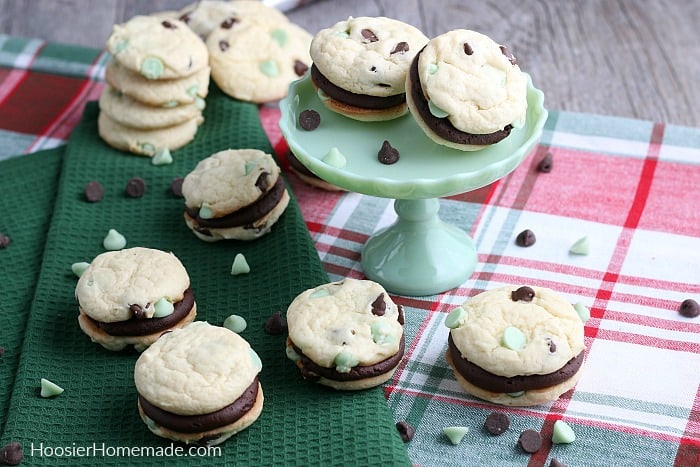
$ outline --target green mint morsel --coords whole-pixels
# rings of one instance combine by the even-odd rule
[[[590,311],[586,306],[579,302],[577,302],[577,303],[573,305],[575,310],[579,316],[581,320],[585,323],[590,317]]]
[[[294,350],[291,346],[287,346],[285,349],[285,353],[288,359],[289,359],[295,362],[299,361],[300,357]]]
[[[206,100],[200,97],[196,97],[195,100],[195,105],[198,110],[204,110],[206,106]]]
[[[250,358],[254,368],[259,372],[262,370],[262,362],[258,354],[251,348],[250,347],[249,352]]]
[[[437,118],[444,118],[448,116],[449,114],[435,104],[434,104],[432,100],[429,100],[428,103],[429,110],[431,114]]]
[[[158,58],[154,57],[146,57],[143,62],[140,69],[141,74],[148,79],[156,79],[160,78],[163,74],[164,70],[164,65],[162,61]]]
[[[345,167],[347,161],[344,155],[339,151],[337,147],[332,147],[324,157],[323,157],[322,161],[329,165],[334,167],[341,168]]]
[[[162,105],[165,108],[173,108],[178,106],[179,104],[180,103],[176,100],[171,100]]]
[[[438,65],[436,64],[429,64],[427,69],[429,74],[435,74],[438,70]]]
[[[469,431],[469,427],[459,426],[450,426],[442,429],[444,434],[450,441],[454,446],[460,443],[464,437]]]
[[[330,98],[326,92],[319,88],[317,91],[317,95],[321,101],[325,101],[330,99]]]
[[[124,236],[114,229],[109,229],[107,234],[103,241],[103,247],[107,250],[112,251],[121,250],[126,246],[127,242]]]
[[[115,47],[115,54],[118,54],[123,51],[128,47],[128,40],[124,39],[118,42]]]
[[[186,92],[189,96],[194,97],[198,94],[199,90],[199,86],[198,84],[194,84],[187,89]]]
[[[167,148],[162,148],[155,152],[155,153],[151,159],[151,164],[157,166],[164,165],[168,165],[173,163],[173,159],[170,150]]]
[[[222,326],[238,334],[242,333],[247,327],[247,323],[245,319],[241,316],[234,314],[232,314],[225,319]]]
[[[164,297],[157,301],[154,305],[154,309],[153,318],[159,318],[167,316],[173,313],[174,309],[174,305]]]
[[[212,210],[210,205],[208,203],[204,202],[201,206],[199,210],[199,217],[203,219],[210,219],[214,217],[214,214]]]
[[[45,398],[52,397],[59,395],[64,392],[64,389],[56,384],[46,379],[41,378],[40,382],[41,388],[40,396]]]
[[[349,373],[353,367],[359,364],[359,360],[358,360],[351,354],[349,352],[341,351],[335,356],[334,362],[336,366],[336,370],[340,373]]]
[[[71,265],[71,270],[77,277],[81,277],[82,275],[85,271],[90,265],[90,263],[84,262],[76,262]]]
[[[451,311],[447,316],[445,320],[445,326],[451,329],[454,329],[458,327],[462,324],[466,318],[467,313],[463,307],[457,307]]]
[[[373,341],[378,345],[389,344],[393,343],[395,340],[394,336],[391,333],[391,328],[389,324],[384,320],[378,320],[372,324],[370,328]]]
[[[572,245],[569,250],[570,254],[581,255],[588,255],[590,251],[590,244],[589,240],[587,236],[583,236]]]
[[[254,161],[246,161],[245,166],[245,174],[246,176],[250,174],[257,166],[257,163]]]
[[[156,149],[154,145],[150,143],[142,143],[138,146],[140,146],[141,150],[144,154],[153,155],[156,151]]]
[[[286,44],[288,39],[286,31],[280,28],[278,28],[273,30],[270,34],[273,40],[274,40],[283,48]]]
[[[575,441],[576,437],[574,432],[572,428],[565,422],[561,420],[558,420],[554,422],[552,437],[552,442],[555,444],[569,444]]]
[[[242,253],[238,253],[235,257],[231,269],[231,275],[245,274],[250,272],[250,268],[245,257]]]
[[[344,38],[349,38],[350,36],[350,35],[348,31],[340,31],[335,33],[336,36]]]
[[[327,289],[323,288],[324,289],[317,289],[310,293],[309,298],[318,298],[325,297],[330,295],[330,293]]]
[[[523,396],[525,393],[525,391],[517,391],[519,392],[505,393],[510,397],[515,398]]]
[[[508,326],[504,331],[502,337],[501,344],[505,347],[512,350],[518,350],[522,349],[525,345],[526,341],[525,335],[517,328],[513,326]]]
[[[279,75],[279,70],[275,61],[271,60],[267,60],[259,63],[259,68],[261,72],[265,75],[269,77],[275,77]]]

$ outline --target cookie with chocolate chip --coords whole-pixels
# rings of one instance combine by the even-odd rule
[[[182,192],[185,202],[184,218],[187,225],[199,239],[210,242],[227,239],[244,240],[253,240],[268,233],[287,207],[290,199],[284,180],[280,175],[281,171],[271,155],[256,149],[231,149],[218,152],[200,161],[191,172],[185,176],[182,186]]]
[[[324,284],[300,293],[288,307],[286,315],[289,335],[286,344],[286,355],[296,364],[304,378],[341,390],[360,390],[380,385],[391,378],[404,354],[404,317],[402,307],[394,303],[389,295],[381,285],[372,281],[347,278],[342,281]]]
[[[583,322],[572,305],[559,294],[548,288],[529,286],[504,286],[478,294],[450,312],[444,323],[450,329],[446,357],[459,384],[469,394],[494,403],[512,406],[527,406],[543,404],[556,399],[575,385],[582,373],[585,350]]]
[[[158,339],[162,333],[181,327],[194,320],[197,308],[187,271],[177,257],[172,253],[150,248],[135,247],[101,254],[94,258],[77,282],[75,294],[79,310],[78,320],[81,330],[95,342],[109,350],[118,351],[130,346],[141,352]]]
[[[418,28],[401,21],[384,17],[351,17],[318,32],[312,41],[310,52],[313,63],[311,70],[311,79],[324,105],[331,110],[356,120],[367,121],[387,120],[399,117],[407,113],[405,80],[411,61],[429,40]]]
[[[515,62],[515,58],[505,48],[484,34],[464,29],[456,29],[433,38],[415,57],[406,76],[406,90],[408,106],[417,123],[427,136],[438,144],[466,151],[477,150],[496,143],[507,137],[513,128],[524,126],[527,107],[527,77]]]
[[[201,0],[183,7],[176,16],[205,41],[211,32],[218,28],[222,22],[227,20],[231,22],[252,19],[264,22],[285,22],[289,20],[281,11],[258,0],[232,0],[228,1],[214,0]]]
[[[134,369],[134,380],[138,394],[138,408],[141,418],[151,432],[158,436],[181,442],[217,445],[253,424],[262,412],[264,400],[263,391],[257,376],[263,367],[260,358],[245,339],[226,328],[211,325],[206,322],[199,321],[165,334],[139,356]]]

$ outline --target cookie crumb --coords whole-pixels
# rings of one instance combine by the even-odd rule
[[[184,181],[184,177],[178,177],[174,179],[173,179],[170,186],[170,189],[173,195],[177,198],[183,198],[182,187]]]
[[[542,445],[542,438],[539,432],[529,429],[522,432],[519,437],[518,442],[522,450],[526,452],[531,454],[539,451]]]
[[[316,129],[320,124],[320,114],[316,111],[312,109],[306,109],[301,112],[298,117],[301,128],[307,131],[311,131]]]
[[[484,423],[484,428],[491,434],[497,436],[502,434],[508,429],[510,424],[510,420],[508,416],[504,413],[500,412],[491,412],[486,419]]]
[[[0,233],[0,249],[4,249],[5,248],[9,245],[11,241],[10,237],[2,233]]]
[[[415,434],[415,428],[409,424],[405,421],[400,421],[396,423],[396,427],[404,443],[410,442],[413,438]]]
[[[393,147],[391,145],[387,140],[384,140],[382,145],[378,153],[378,158],[379,162],[383,163],[388,165],[396,163],[399,159],[399,151]]]
[[[264,331],[269,334],[274,335],[280,335],[286,332],[287,328],[287,324],[286,320],[282,316],[281,311],[277,311],[267,319],[264,325]]]
[[[133,198],[141,198],[145,194],[146,190],[146,183],[142,178],[138,177],[134,177],[128,181],[126,185],[125,190],[127,196]]]
[[[543,173],[550,173],[553,168],[553,156],[551,152],[547,152],[543,158],[542,158],[537,165],[537,171]]]
[[[685,299],[681,304],[679,309],[679,313],[683,316],[689,318],[694,318],[700,316],[700,306],[695,300],[691,299]]]
[[[525,229],[517,235],[515,242],[517,246],[525,247],[529,247],[535,244],[536,240],[536,237],[533,231],[529,229]]]
[[[3,447],[0,451],[0,464],[5,465],[14,466],[20,464],[23,459],[23,452],[21,446],[18,442],[13,442]]]
[[[86,200],[91,203],[99,202],[103,199],[104,193],[104,189],[102,185],[97,181],[89,181],[84,188],[84,196]]]

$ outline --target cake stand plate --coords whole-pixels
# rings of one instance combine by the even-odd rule
[[[478,151],[465,152],[438,145],[426,136],[410,114],[387,122],[363,122],[351,120],[325,108],[308,75],[290,85],[289,93],[280,103],[280,128],[290,148],[300,162],[323,180],[347,190],[368,195],[394,199],[394,208],[398,217],[395,223],[371,236],[363,247],[361,261],[365,276],[383,285],[389,292],[412,296],[432,295],[451,289],[466,281],[476,267],[477,256],[472,239],[466,232],[439,219],[439,198],[474,190],[494,182],[514,170],[538,143],[548,114],[543,105],[544,94],[534,87],[528,75],[528,108],[525,126],[512,131],[509,138]],[[321,124],[315,130],[307,131],[298,125],[299,112],[307,109],[317,110],[321,117]],[[385,139],[400,152],[400,158],[395,164],[387,165],[379,162],[377,155]]]

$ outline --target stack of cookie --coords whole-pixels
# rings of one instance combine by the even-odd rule
[[[116,25],[105,46],[113,56],[106,68],[105,77],[107,84],[99,100],[100,112],[98,120],[99,134],[106,143],[118,149],[149,157],[182,147],[193,139],[203,119],[202,112],[208,90],[210,75],[207,48],[197,35],[183,22],[176,19],[165,19],[160,15],[147,16],[137,16],[122,24]]]

